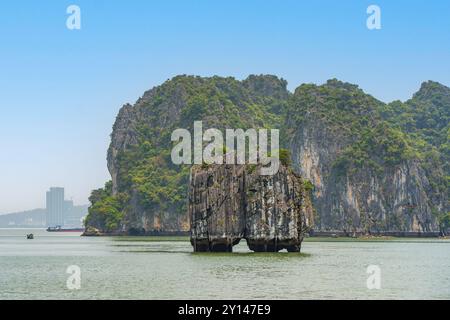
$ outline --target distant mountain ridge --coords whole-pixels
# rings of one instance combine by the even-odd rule
[[[46,209],[40,208],[19,212],[3,214],[0,214],[0,228],[44,228],[46,225]],[[81,216],[87,214],[88,210],[88,205],[80,205],[78,206],[74,206],[73,209],[74,210],[73,214]]]
[[[186,206],[189,166],[174,166],[170,161],[171,133],[176,128],[192,129],[193,120],[203,120],[204,128],[275,128],[280,129],[282,147],[290,150],[295,170],[312,183],[314,205],[317,217],[314,231],[343,232],[347,234],[395,232],[431,233],[439,232],[450,226],[449,202],[450,176],[449,112],[450,108],[450,88],[431,81],[425,82],[417,93],[407,102],[396,101],[386,104],[367,94],[356,85],[332,79],[322,85],[302,84],[292,93],[287,90],[287,81],[272,75],[252,75],[241,82],[233,78],[213,77],[178,76],[148,91],[133,105],[127,104],[120,110],[113,127],[108,155],[108,166],[112,179],[104,188],[93,191],[86,225],[106,233],[134,233],[143,234],[154,231],[177,231],[189,229]]]

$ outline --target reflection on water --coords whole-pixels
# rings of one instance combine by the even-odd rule
[[[150,237],[142,238],[84,237],[71,233],[48,233],[44,230],[0,229],[0,299],[218,299],[314,299],[372,299],[427,298],[450,299],[450,241],[435,239],[405,239],[390,241],[305,241],[302,247],[302,254],[288,253],[250,253],[244,241],[234,247],[234,253],[193,253],[190,243],[183,238],[164,238]],[[70,290],[66,289],[67,269],[71,264],[81,267],[81,290]],[[381,290],[367,290],[367,265],[378,265],[381,269]],[[35,234],[35,240],[27,240],[25,235],[31,232]]]

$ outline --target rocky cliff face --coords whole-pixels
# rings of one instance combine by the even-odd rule
[[[196,252],[212,251],[232,251],[232,247],[242,239],[246,239],[248,245],[251,250],[259,252],[276,252],[283,249],[294,252],[300,251],[301,243],[305,234],[313,224],[314,217],[309,194],[306,190],[300,177],[284,166],[274,176],[263,176],[259,174],[259,167],[247,165],[211,165],[207,166],[194,166],[191,170],[189,190],[189,214],[191,221],[191,242]]]
[[[190,76],[177,76],[161,85],[149,90],[133,105],[124,105],[117,116],[111,136],[111,142],[108,152],[108,168],[112,178],[112,193],[105,192],[107,188],[93,192],[103,195],[103,199],[92,198],[96,203],[91,206],[91,213],[86,224],[108,233],[147,234],[157,232],[168,232],[189,231],[187,205],[189,165],[177,166],[172,163],[170,156],[172,146],[171,135],[174,129],[185,128],[192,132],[193,122],[201,119],[205,128],[216,128],[222,130],[226,128],[254,128],[273,127],[280,122],[279,115],[289,94],[286,88],[286,81],[273,76],[252,76],[242,82],[232,78],[223,78],[219,77],[205,78]],[[113,209],[123,213],[123,217],[109,222],[105,220],[103,212],[111,210],[111,203],[115,204]]]
[[[426,82],[415,96],[408,101],[385,104],[366,94],[355,85],[332,80],[323,85],[304,84],[297,88],[294,94],[288,92],[285,81],[274,76],[250,76],[241,82],[233,78],[178,76],[148,91],[133,105],[122,106],[114,125],[108,155],[108,166],[112,179],[104,188],[93,191],[86,225],[107,233],[147,234],[154,232],[189,231],[188,206],[189,166],[175,166],[171,161],[170,152],[173,145],[169,138],[174,129],[185,128],[191,131],[194,120],[202,120],[205,128],[227,129],[272,128],[280,129],[282,147],[291,150],[294,170],[303,177],[311,181],[313,188],[313,202],[316,210],[315,231],[342,232],[347,234],[392,232],[399,235],[409,232],[423,234],[441,231],[450,225],[449,202],[450,160],[450,89],[435,82]],[[223,195],[226,205],[238,215],[241,203],[232,203]],[[247,223],[236,218],[236,230],[235,239],[242,237],[242,224]],[[230,181],[225,188],[237,189],[236,182]],[[226,176],[238,177],[240,173],[222,173]],[[253,205],[246,194],[246,206]],[[246,232],[252,229],[253,224],[245,227]]]
[[[287,123],[293,133],[290,143],[295,169],[314,184],[314,204],[321,217],[316,222],[315,231],[342,232],[349,235],[356,234],[438,234],[439,226],[436,212],[444,212],[447,206],[445,192],[433,187],[430,175],[424,168],[424,160],[410,147],[411,142],[400,132],[386,125],[378,113],[383,104],[365,94],[355,86],[333,81],[329,81],[325,86],[305,86],[298,89],[291,104],[302,116]],[[439,176],[443,176],[442,168],[436,167]]]
[[[436,217],[432,213],[433,208],[443,209],[444,205],[442,201],[434,204],[430,197],[430,183],[424,171],[417,160],[406,160],[395,166],[383,168],[382,172],[378,173],[369,167],[363,167],[355,172],[341,174],[333,163],[345,146],[345,142],[329,136],[323,130],[316,127],[302,127],[298,132],[292,144],[293,157],[296,169],[306,178],[313,182],[315,187],[314,194],[314,204],[317,211],[321,213],[320,218],[316,225],[316,231],[343,232],[350,235],[356,233],[373,234],[391,232],[395,233],[410,232],[424,233],[439,231]]]

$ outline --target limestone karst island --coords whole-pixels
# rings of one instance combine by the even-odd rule
[[[449,207],[450,145],[448,141],[450,88],[436,82],[426,81],[410,99],[404,102],[397,101],[387,104],[366,93],[356,85],[332,79],[322,85],[302,84],[292,92],[287,91],[287,81],[272,75],[251,75],[242,81],[229,77],[205,77],[179,75],[144,93],[134,105],[127,104],[122,107],[115,121],[107,154],[109,171],[112,178],[102,189],[94,190],[91,195],[85,235],[189,235],[194,251],[228,251],[243,238],[251,251],[299,251],[304,237],[317,235],[350,236],[406,236],[435,237],[447,234],[449,227]],[[271,176],[258,175],[259,166],[250,164],[236,165],[174,165],[171,159],[171,133],[178,128],[193,129],[193,122],[203,120],[203,126],[223,130],[230,128],[276,128],[280,131],[281,163],[278,173]]]

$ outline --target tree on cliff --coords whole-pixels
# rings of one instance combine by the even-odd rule
[[[189,175],[189,166],[175,166],[170,159],[171,142],[170,137],[173,130],[179,128],[192,130],[193,120],[202,120],[205,127],[223,130],[227,128],[280,128],[281,146],[293,154],[292,165],[299,172],[302,163],[310,169],[312,165],[324,167],[324,175],[311,179],[313,194],[322,194],[326,208],[352,202],[335,197],[337,187],[342,187],[353,181],[351,187],[367,192],[370,181],[379,181],[376,197],[384,200],[388,211],[381,222],[373,213],[374,208],[362,208],[366,218],[377,227],[407,229],[412,223],[412,217],[400,206],[397,214],[392,214],[393,192],[382,191],[393,187],[389,179],[397,169],[408,175],[409,188],[422,197],[423,207],[439,210],[436,216],[424,215],[420,221],[426,226],[437,226],[437,216],[447,212],[450,186],[449,122],[450,88],[428,81],[409,101],[386,104],[365,93],[355,85],[332,79],[323,85],[303,84],[292,95],[286,88],[286,81],[270,75],[249,77],[241,82],[233,78],[178,76],[148,91],[133,105],[126,104],[120,111],[113,128],[108,156],[108,166],[113,180],[103,188],[93,191],[86,225],[96,227],[106,232],[135,229],[146,231],[155,229],[186,230],[189,226],[186,216],[187,190]],[[346,223],[361,224],[357,213],[341,207],[336,210],[317,210],[323,228],[336,227]],[[309,154],[307,158],[301,158],[301,152],[309,151],[312,143],[319,147],[320,154]],[[319,188],[326,179],[330,179],[328,189]],[[291,162],[282,151],[281,161]],[[360,196],[352,193],[343,192],[344,196]],[[367,203],[366,199],[360,198],[357,203]]]

